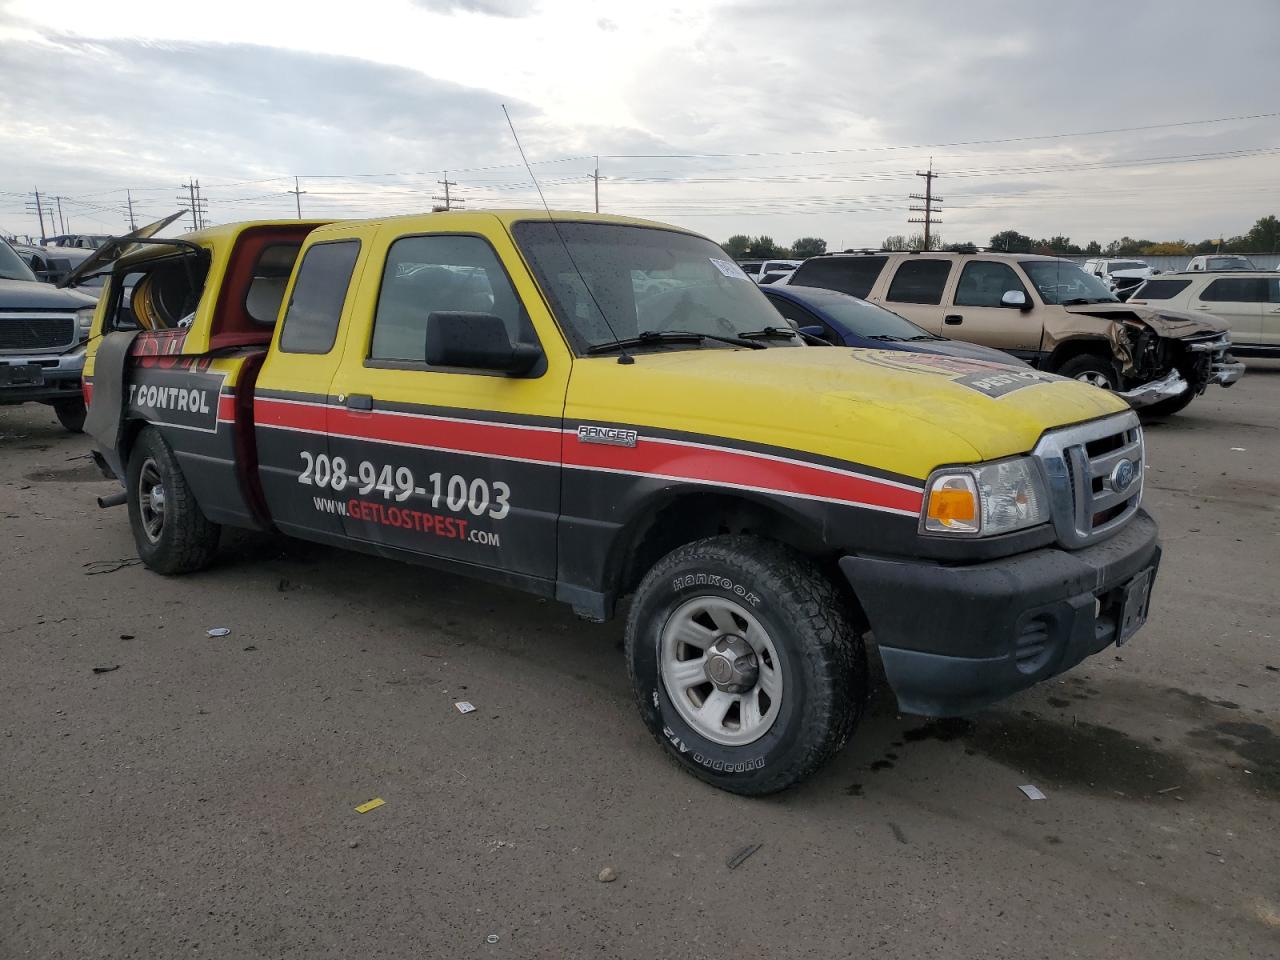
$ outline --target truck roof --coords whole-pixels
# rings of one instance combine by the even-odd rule
[[[505,209],[464,210],[408,214],[359,220],[332,221],[317,229],[316,236],[338,233],[353,225],[370,225],[388,223],[400,224],[410,230],[420,223],[423,229],[437,229],[443,221],[461,221],[474,218],[495,218],[504,226],[509,227],[518,222],[553,219],[558,222],[587,222],[639,226],[669,230],[700,236],[697,232],[662,222],[624,216],[578,211],[555,210],[551,211],[535,208],[509,208]]]

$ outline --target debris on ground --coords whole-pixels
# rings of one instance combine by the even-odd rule
[[[86,575],[108,574],[124,568],[141,564],[140,558],[123,558],[115,560],[102,560],[90,561],[83,564]]]
[[[369,812],[385,804],[385,801],[381,798],[374,798],[353,808],[356,812],[362,814]]]
[[[757,843],[746,846],[734,853],[726,862],[726,866],[730,869],[735,869],[761,848],[762,844]]]
[[[613,866],[606,866],[598,873],[598,881],[602,883],[609,883],[617,880],[617,872]]]
[[[890,822],[888,824],[896,840],[900,843],[905,844],[909,843],[904,831],[896,823]]]
[[[1159,795],[1167,794],[1175,791],[1181,788],[1181,784],[1176,785],[1158,790],[1155,792]]]
[[[120,640],[132,640],[136,638],[134,634],[120,634],[119,637]]]
[[[120,664],[109,666],[101,666],[93,667],[92,670],[94,674],[102,674],[112,672],[120,669]]]
[[[1036,786],[1028,784],[1029,785],[1021,785],[1017,788],[1030,800],[1041,800],[1046,799],[1046,795]]]
[[[222,627],[214,627],[207,630],[207,636],[216,638],[228,636],[231,632],[230,628]]]
[[[458,701],[454,704],[460,713],[465,714],[475,711],[477,709],[474,705],[467,701]]]
[[[258,648],[254,645],[251,644],[244,647],[243,650],[246,652],[255,652]]]
[[[486,942],[489,944],[496,944],[500,941],[500,937],[497,933],[492,933],[486,936]]]

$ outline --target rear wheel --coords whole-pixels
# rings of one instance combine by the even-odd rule
[[[130,456],[127,474],[127,499],[131,526],[139,556],[149,568],[166,575],[193,572],[206,567],[215,555],[221,528],[207,519],[200,510],[171,448],[155,428],[146,427],[138,437]]]
[[[633,690],[645,724],[676,763],[698,778],[736,794],[755,795],[776,792],[808,777],[844,745],[856,725],[865,696],[866,668],[861,633],[831,582],[809,561],[782,545],[753,537],[725,536],[694,542],[667,555],[646,575],[633,601],[626,628],[626,649]]]
[[[1100,356],[1092,354],[1081,354],[1068,360],[1056,371],[1059,375],[1078,380],[1103,389],[1114,391],[1119,389],[1120,379],[1114,363]]]
[[[86,414],[86,407],[82,397],[55,401],[53,405],[55,413],[61,425],[71,433],[82,433]]]

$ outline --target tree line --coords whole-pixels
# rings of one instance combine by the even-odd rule
[[[1280,222],[1274,214],[1258,219],[1248,232],[1228,238],[1207,239],[1196,242],[1182,240],[1153,241],[1126,236],[1105,244],[1092,240],[1082,246],[1061,235],[1037,239],[1013,229],[1003,230],[993,235],[985,248],[998,252],[1111,257],[1176,255],[1191,255],[1209,253],[1280,253]],[[722,246],[734,259],[802,259],[826,253],[827,241],[814,237],[799,238],[789,248],[780,246],[769,236],[734,235]],[[924,234],[917,233],[909,236],[900,234],[885,237],[880,249],[898,251],[924,250]],[[972,242],[947,243],[941,236],[934,235],[929,238],[929,250],[965,253],[977,252],[979,246]]]

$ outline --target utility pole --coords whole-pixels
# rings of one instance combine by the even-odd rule
[[[294,194],[296,203],[297,217],[300,221],[302,218],[300,204],[300,196],[307,192],[300,189],[299,177],[295,176],[295,189],[291,191],[286,191],[286,193]]]
[[[59,225],[60,225],[60,233],[65,234],[67,233],[66,223],[61,208],[61,196],[55,196],[56,205]],[[52,209],[51,211],[51,220],[52,218]]]
[[[126,189],[129,224],[131,233],[137,229],[132,205],[131,190]]]
[[[29,201],[26,205],[28,212],[33,212],[37,215],[40,225],[39,231],[40,237],[40,243],[43,245],[46,239],[45,224],[43,216],[43,207],[40,192],[39,194],[38,188],[33,190],[34,201]]]
[[[909,207],[910,211],[922,212],[925,216],[909,218],[908,223],[923,223],[923,248],[926,252],[931,249],[931,227],[935,224],[942,224],[941,219],[935,218],[933,214],[938,205],[942,203],[943,198],[932,194],[932,180],[940,175],[932,172],[932,162],[931,157],[928,170],[924,172],[917,171],[916,175],[926,179],[926,189],[924,194],[909,194],[910,199],[924,201],[924,206],[913,205]]]
[[[178,185],[180,189],[185,189],[188,193],[187,197],[180,196],[176,198],[180,203],[184,203],[191,213],[192,219],[192,230],[200,230],[205,224],[204,215],[207,211],[207,201],[201,196],[199,180],[191,179],[186,183]]]
[[[433,208],[433,212],[446,212],[452,209],[455,202],[461,207],[462,201],[453,199],[450,192],[450,187],[458,186],[457,182],[449,181],[447,171],[444,171],[444,179],[436,182],[445,188],[443,196],[433,196],[432,199],[438,201],[442,201],[443,206]]]
[[[595,202],[594,207],[595,212],[599,214],[599,183],[600,179],[599,168],[599,156],[595,156],[595,167],[593,176],[594,186],[594,198]]]

